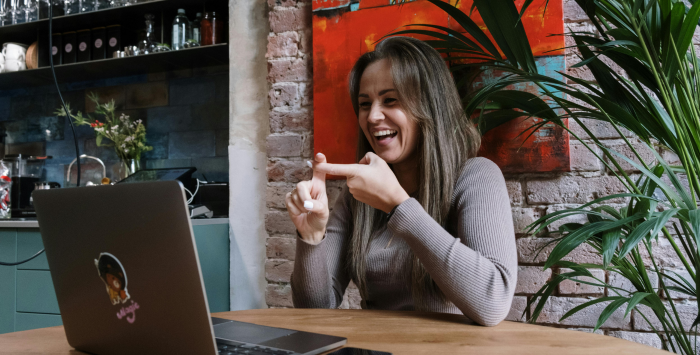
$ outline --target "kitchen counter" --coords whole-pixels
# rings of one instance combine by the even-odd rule
[[[6,220],[0,220],[0,228],[39,228],[38,220],[33,219],[10,219]],[[193,226],[205,225],[226,224],[230,223],[228,218],[211,218],[209,219],[192,219],[191,222]]]

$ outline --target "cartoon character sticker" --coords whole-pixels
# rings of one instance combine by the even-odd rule
[[[126,303],[130,298],[127,288],[127,279],[126,274],[122,265],[116,257],[109,253],[101,253],[95,263],[99,275],[106,285],[106,289],[112,303],[114,305],[121,303]]]

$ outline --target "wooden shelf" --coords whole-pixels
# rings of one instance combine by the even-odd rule
[[[228,65],[228,43],[213,45],[187,49],[121,58],[114,58],[77,63],[67,64],[55,66],[56,74],[59,83],[66,83],[95,80],[126,76],[137,75],[197,67]],[[50,66],[41,68],[0,74],[0,90],[4,90],[49,85],[53,82]]]
[[[207,11],[225,11],[222,15],[226,15],[227,8],[225,3],[220,1],[188,0],[152,0],[152,1],[140,3],[129,6],[108,9],[65,16],[54,17],[52,27],[54,33],[84,29],[121,23],[123,30],[141,30],[144,26],[144,14],[153,13],[158,19],[162,13],[171,20],[175,15],[178,7],[186,9],[188,16],[193,18],[194,12],[202,12],[205,8],[205,2]],[[38,31],[48,31],[49,19],[40,20],[21,24],[0,27],[0,44],[6,42],[15,42],[30,44],[36,40]],[[161,23],[155,25],[160,28]]]

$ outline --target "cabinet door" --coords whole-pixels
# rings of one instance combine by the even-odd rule
[[[229,224],[216,224],[214,225],[205,225],[193,226],[199,261],[204,281],[210,312],[222,312],[230,310],[230,255]]]
[[[12,266],[0,266],[0,334],[14,331],[16,299],[16,267]],[[16,261],[17,242],[16,239],[17,236],[15,230],[0,230],[0,261],[8,262],[12,262]]]

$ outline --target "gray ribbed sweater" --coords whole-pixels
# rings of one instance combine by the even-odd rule
[[[368,299],[363,300],[365,309],[414,310],[414,303],[411,292],[411,261],[409,251],[413,251],[449,301],[441,301],[436,295],[427,300],[428,311],[462,314],[480,324],[489,326],[496,325],[505,318],[509,311],[517,280],[517,253],[509,198],[502,173],[494,163],[484,158],[474,158],[467,161],[454,189],[450,214],[444,229],[423,208],[417,200],[410,198],[398,206],[386,225],[375,231],[370,241],[366,262]],[[351,236],[352,222],[350,203],[352,196],[346,188],[336,204],[328,223],[325,238],[317,245],[311,245],[298,238],[294,269],[291,282],[294,305],[300,308],[338,308],[351,278],[346,270],[347,239]],[[389,248],[385,247],[394,235]]]

